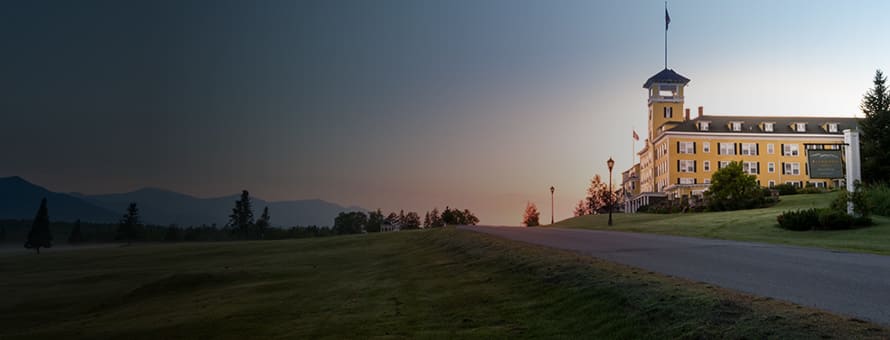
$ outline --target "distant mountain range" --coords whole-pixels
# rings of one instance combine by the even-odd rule
[[[72,221],[77,219],[94,222],[117,222],[130,202],[137,202],[143,223],[162,225],[176,224],[182,226],[202,225],[202,224],[222,226],[227,222],[235,201],[241,198],[239,194],[216,198],[198,198],[184,194],[156,188],[147,188],[125,193],[94,195],[88,195],[77,193],[56,193],[17,177],[0,178],[0,219],[33,219],[42,198],[46,196],[51,220],[58,221]],[[251,197],[255,217],[258,218],[264,207],[269,206],[273,226],[315,225],[322,226],[330,226],[338,213],[346,211],[366,211],[358,207],[346,207],[320,200],[301,200],[269,202],[255,197]]]

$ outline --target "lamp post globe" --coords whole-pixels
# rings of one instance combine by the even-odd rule
[[[607,160],[607,164],[609,171],[609,191],[608,195],[609,199],[609,211],[608,226],[613,226],[612,214],[613,204],[612,181],[612,172],[614,165],[614,161],[611,157]]]

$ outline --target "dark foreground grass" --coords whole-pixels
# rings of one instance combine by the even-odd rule
[[[552,226],[557,227],[626,231],[686,236],[807,246],[861,252],[890,255],[890,218],[879,216],[872,216],[875,225],[865,228],[851,230],[829,231],[791,231],[778,228],[776,218],[782,211],[815,208],[826,208],[838,196],[834,193],[783,196],[778,204],[768,208],[722,212],[662,214],[639,213],[633,214],[614,214],[613,226],[607,226],[607,215],[594,215],[577,217],[558,222]]]
[[[205,338],[393,338],[819,338],[890,338],[890,332],[875,325],[764,298],[753,298],[703,284],[670,278],[565,252],[498,239],[490,236],[450,229],[284,241],[140,246],[0,256],[2,303],[0,307],[0,338],[111,338],[134,339]]]

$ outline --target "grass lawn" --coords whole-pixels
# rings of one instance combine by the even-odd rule
[[[167,339],[172,338],[390,338],[745,338],[890,337],[888,330],[862,321],[848,319],[770,299],[750,297],[700,283],[671,278],[562,251],[508,241],[485,235],[448,228],[438,230],[281,241],[133,246],[63,251],[49,250],[39,256],[28,252],[0,254],[2,303],[0,307],[0,339],[75,338]]]
[[[640,232],[773,243],[818,247],[890,255],[890,218],[879,216],[872,217],[876,224],[867,228],[838,231],[788,231],[777,227],[776,217],[783,211],[801,209],[828,207],[837,194],[832,193],[783,196],[778,204],[769,208],[724,212],[661,214],[638,213],[634,214],[613,214],[613,227],[607,225],[608,215],[594,215],[577,217],[554,223],[554,227],[578,228]]]

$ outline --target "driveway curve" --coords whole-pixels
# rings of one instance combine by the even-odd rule
[[[503,238],[567,250],[655,272],[713,284],[743,292],[787,301],[890,326],[890,256],[854,253],[813,248],[638,233],[552,228],[467,226],[458,228],[495,235]]]

